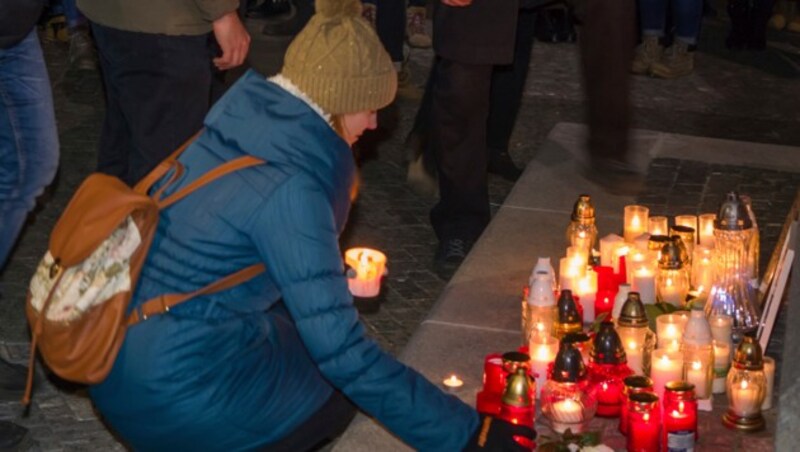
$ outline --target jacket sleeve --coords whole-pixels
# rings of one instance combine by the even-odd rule
[[[478,425],[478,416],[474,409],[453,396],[445,394],[414,370],[399,362],[366,336],[347,287],[332,208],[325,192],[307,176],[300,175],[285,183],[274,192],[256,218],[253,236],[270,275],[281,291],[284,301],[311,356],[324,376],[364,411],[377,419],[411,446],[420,450],[461,450]]]
[[[193,0],[200,13],[200,16],[205,20],[211,22],[230,12],[238,9],[239,5],[239,0]]]

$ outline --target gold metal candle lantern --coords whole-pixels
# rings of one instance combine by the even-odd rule
[[[761,406],[765,397],[767,384],[763,368],[764,367],[762,353],[759,343],[750,336],[746,336],[737,349],[732,367],[728,374],[726,386],[729,404],[728,409],[722,419],[723,424],[728,428],[745,432],[759,431],[765,427],[765,422],[761,412]]]
[[[656,294],[658,302],[666,302],[678,307],[682,307],[686,299],[689,289],[689,274],[684,265],[683,257],[679,245],[674,241],[669,241],[662,248],[658,271],[656,279]]]
[[[676,225],[670,228],[670,236],[674,241],[674,237],[678,236],[681,242],[679,246],[683,246],[686,253],[685,258],[685,262],[690,268],[691,266],[693,253],[695,246],[695,230],[689,227]]]
[[[570,246],[578,248],[585,251],[590,256],[591,252],[597,239],[597,230],[595,222],[595,210],[591,203],[590,195],[582,194],[575,203],[571,217],[571,222],[567,229],[567,239]]]
[[[637,375],[649,375],[651,354],[656,342],[655,334],[650,328],[644,305],[637,292],[630,292],[623,306],[616,325],[616,330],[621,340],[627,356],[627,364]]]

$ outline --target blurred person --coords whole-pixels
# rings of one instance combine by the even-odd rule
[[[774,4],[774,0],[728,0],[726,8],[731,22],[731,26],[726,41],[726,46],[731,49],[739,50],[743,49],[762,50],[766,49],[766,33],[767,25],[771,18]]]
[[[212,93],[220,91],[222,83],[219,71],[224,71],[241,65],[247,56],[250,38],[238,16],[239,0],[178,0],[167,2],[156,0],[78,0],[78,7],[90,21],[99,55],[106,95],[106,111],[98,151],[98,171],[116,176],[129,184],[134,184],[202,126],[203,119],[213,101]]]
[[[432,45],[432,39],[426,27],[427,17],[427,0],[408,0],[406,15],[406,38],[409,45],[414,48],[430,48]]]
[[[638,0],[640,21],[642,36],[642,42],[636,49],[635,57],[630,70],[635,74],[641,75],[648,74],[659,78],[672,79],[692,74],[694,67],[695,52],[702,19],[703,5],[702,0]],[[666,36],[666,23],[667,9],[670,5],[672,9],[672,21],[674,25],[674,38],[670,47],[665,50],[662,42]],[[587,20],[592,21],[591,15],[587,14]]]
[[[412,447],[420,450],[523,451],[514,435],[533,439],[535,432],[479,413],[382,350],[366,334],[349,292],[338,242],[349,212],[356,169],[351,147],[365,131],[377,127],[376,111],[392,102],[397,88],[396,71],[372,28],[361,17],[357,0],[319,0],[313,17],[288,48],[281,73],[266,80],[251,70],[236,82],[208,113],[204,130],[179,158],[186,172],[163,195],[168,196],[222,163],[249,154],[266,162],[228,175],[164,210],[131,303],[133,312],[140,313],[144,302],[169,292],[188,292],[250,265],[262,263],[267,271],[228,290],[198,297],[151,316],[129,328],[112,370],[103,382],[90,388],[90,396],[106,421],[135,450],[310,450],[343,432],[358,406]]]
[[[77,9],[76,0],[61,0],[69,36],[69,62],[71,66],[79,70],[92,70],[96,69],[98,65],[96,53],[94,49],[94,44],[90,35],[89,25],[85,16]]]

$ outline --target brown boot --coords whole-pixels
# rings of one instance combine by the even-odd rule
[[[686,43],[676,40],[665,52],[664,56],[661,61],[654,63],[651,67],[651,74],[656,77],[667,79],[672,79],[682,77],[692,73],[694,66],[694,52],[690,52]]]
[[[432,46],[432,39],[427,30],[425,25],[426,17],[426,7],[408,7],[407,12],[406,33],[409,46],[416,48],[428,48]]]
[[[658,36],[644,36],[642,43],[637,47],[635,57],[632,63],[631,72],[638,75],[648,74],[653,64],[661,60],[663,53],[663,46],[660,45]]]

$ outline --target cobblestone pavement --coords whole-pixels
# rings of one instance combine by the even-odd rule
[[[726,24],[724,19],[706,20],[695,74],[675,81],[636,78],[633,94],[636,127],[686,134],[791,145],[800,144],[800,110],[796,104],[800,96],[800,40],[796,35],[772,34],[768,51],[731,53],[722,46]],[[428,212],[435,200],[418,196],[406,186],[403,139],[410,127],[433,53],[414,50],[409,61],[413,84],[403,89],[395,105],[382,113],[378,144],[362,156],[362,190],[341,245],[343,249],[355,245],[372,246],[387,252],[390,271],[377,312],[361,315],[371,335],[391,353],[397,354],[423,319],[447,282],[433,271],[432,260],[436,241],[428,223]],[[65,44],[49,42],[44,47],[52,80],[62,149],[61,168],[57,183],[49,190],[0,281],[0,356],[22,364],[26,360],[28,344],[23,309],[24,294],[33,268],[46,247],[48,233],[78,183],[94,168],[96,143],[103,114],[102,91],[97,73],[68,71]],[[726,191],[735,188],[752,195],[762,231],[762,261],[768,258],[800,179],[799,174],[706,164],[685,160],[658,159],[651,164],[647,192],[638,200],[658,213],[667,215],[713,211]],[[520,165],[530,160],[553,126],[561,121],[582,122],[583,106],[576,46],[536,44],[532,59],[531,73],[510,151]],[[11,419],[32,429],[33,450],[114,450],[122,447],[96,417],[83,389],[42,380],[28,415],[23,417],[20,404],[14,401],[0,402],[0,419]],[[497,177],[490,177],[491,199],[496,210],[513,185]],[[780,341],[772,341],[769,354],[780,354]],[[784,327],[779,323],[773,337],[780,338]]]

